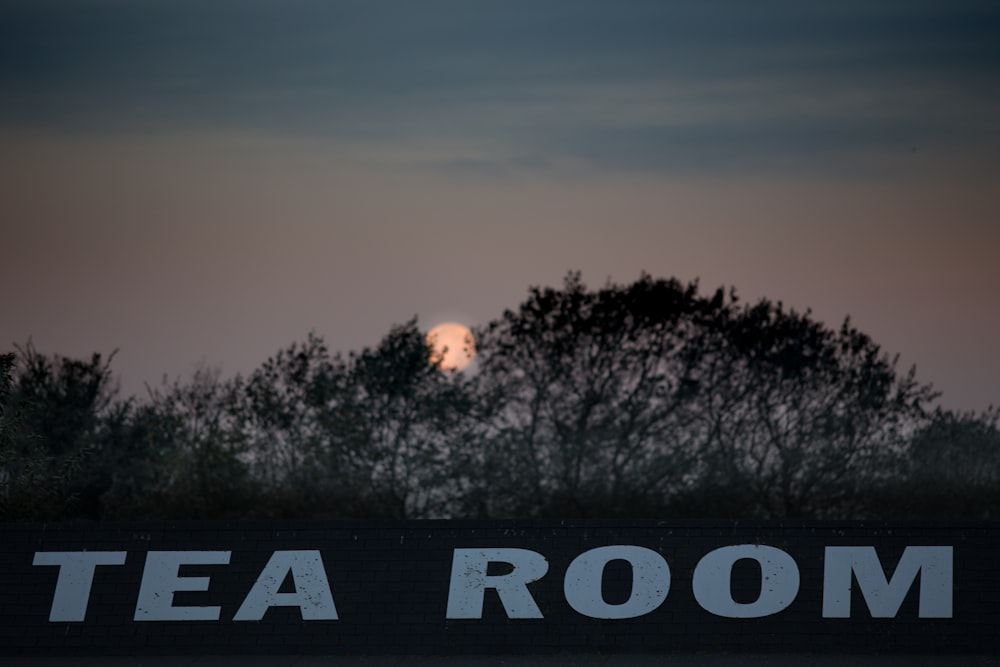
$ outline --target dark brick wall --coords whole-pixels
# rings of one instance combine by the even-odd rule
[[[158,655],[293,654],[396,655],[592,653],[750,653],[1000,654],[1000,576],[997,571],[1000,524],[835,523],[655,522],[303,522],[26,524],[0,526],[0,655]],[[851,619],[822,618],[824,548],[828,546],[875,546],[887,573],[891,574],[905,546],[953,546],[954,550],[953,618],[918,618],[918,582],[913,585],[895,618],[872,619],[860,594],[853,595]],[[757,619],[723,619],[700,608],[692,593],[692,572],[700,559],[715,548],[739,544],[764,544],[785,550],[797,563],[802,582],[793,604],[775,615]],[[562,577],[573,558],[592,548],[616,544],[641,546],[659,552],[669,564],[672,580],[666,601],[655,611],[633,619],[603,620],[581,616],[565,602]],[[529,586],[544,619],[508,619],[496,594],[487,591],[482,620],[447,620],[445,616],[454,548],[515,547],[537,551],[549,559],[548,575]],[[274,550],[320,549],[340,619],[335,621],[302,621],[297,608],[274,607],[258,622],[235,622],[231,619]],[[185,566],[180,576],[211,576],[209,591],[177,593],[173,604],[221,606],[220,620],[135,622],[133,618],[147,550],[227,550],[233,552],[228,566]],[[50,622],[48,618],[58,573],[57,567],[31,565],[35,551],[128,551],[124,566],[98,566],[84,622]],[[613,564],[605,571],[605,595],[608,602],[628,598],[631,579],[629,568]],[[750,602],[760,587],[759,569],[737,566],[733,575],[733,594]]]

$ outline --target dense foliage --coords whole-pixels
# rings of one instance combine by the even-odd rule
[[[634,517],[859,518],[863,517],[996,518],[1000,513],[1000,413],[959,414],[929,407],[936,396],[848,322],[835,329],[769,301],[743,305],[731,291],[700,295],[696,285],[644,277],[632,284],[589,289],[572,273],[560,289],[531,289],[524,304],[476,331],[478,355],[474,368],[458,374],[436,369],[416,320],[393,328],[376,347],[346,356],[332,352],[316,334],[279,352],[248,376],[223,379],[209,369],[150,391],[146,398],[118,398],[108,360],[96,354],[88,361],[43,356],[29,344],[0,357],[0,518],[7,520],[300,517]]]

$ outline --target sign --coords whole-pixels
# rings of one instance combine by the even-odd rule
[[[955,526],[892,523],[436,522],[285,522],[53,525],[11,525],[0,528],[0,655],[262,653],[387,655],[588,652],[662,653],[706,652],[994,653],[1000,651],[995,625],[1000,618],[1000,578],[994,569],[1000,532],[992,523]]]

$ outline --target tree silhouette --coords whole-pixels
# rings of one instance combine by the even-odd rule
[[[95,354],[87,361],[41,355],[30,342],[13,354],[4,355],[0,371],[0,402],[3,406],[2,441],[0,447],[0,481],[7,514],[13,513],[22,518],[41,518],[66,515],[75,506],[95,507],[100,494],[107,483],[106,475],[95,463],[100,446],[105,417],[114,401],[115,390],[111,382],[110,362]]]
[[[30,344],[0,358],[0,518],[7,520],[300,517],[728,517],[771,518],[948,517],[995,518],[1000,510],[1000,411],[966,415],[927,408],[937,395],[847,321],[837,329],[767,299],[745,305],[730,290],[701,295],[696,284],[642,276],[634,283],[590,289],[572,272],[560,288],[531,288],[524,302],[476,331],[477,368],[462,373],[439,368],[415,319],[391,329],[377,345],[348,355],[334,354],[317,334],[279,351],[249,375],[225,380],[210,368],[152,390],[144,398],[117,399],[109,365],[99,354],[84,361],[40,355]]]
[[[702,464],[698,477],[705,486],[699,495],[724,501],[714,512],[735,513],[739,507],[755,517],[816,517],[858,515],[879,510],[869,506],[869,490],[903,473],[908,435],[924,416],[923,406],[935,396],[930,386],[917,384],[913,371],[900,377],[895,364],[873,341],[846,322],[835,331],[811,319],[810,314],[784,310],[783,305],[764,301],[738,308],[736,302],[717,310],[701,334],[703,358],[697,373],[698,397],[694,409],[704,435]]]
[[[935,411],[931,418],[913,437],[911,451],[912,468],[907,476],[902,501],[908,504],[911,512],[918,516],[930,518],[949,518],[957,516],[976,519],[997,519],[1000,514],[1000,409],[991,408],[979,414],[969,412],[961,413],[939,409]]]
[[[366,348],[346,359],[331,355],[320,338],[311,334],[306,342],[283,350],[251,375],[242,391],[238,411],[250,439],[251,461],[255,474],[275,501],[275,511],[280,515],[305,511],[331,517],[368,516],[411,518],[448,515],[454,495],[450,446],[459,435],[464,399],[459,385],[432,365],[424,336],[414,320],[392,329],[375,349]]]
[[[569,275],[562,289],[532,289],[528,301],[479,332],[480,367],[476,389],[487,419],[480,508],[498,515],[623,513],[632,507],[658,508],[683,485],[694,464],[695,451],[691,446],[690,377],[698,356],[690,351],[692,328],[712,303],[697,297],[695,285],[683,286],[675,281],[655,281],[646,276],[628,287],[609,286],[595,292],[588,291],[577,274]]]
[[[248,449],[243,425],[238,419],[233,408],[242,383],[240,379],[229,382],[222,381],[218,370],[202,367],[196,370],[188,383],[177,382],[150,392],[150,401],[135,419],[139,429],[134,437],[148,438],[140,444],[154,464],[154,477],[148,495],[150,500],[148,512],[183,518],[232,518],[242,515],[256,494],[247,463]]]
[[[481,332],[479,393],[495,407],[489,422],[488,454],[482,477],[489,485],[482,494],[493,500],[491,514],[619,515],[652,512],[767,516],[822,516],[865,512],[867,488],[898,473],[905,456],[905,432],[923,416],[922,406],[934,396],[929,386],[918,385],[912,374],[900,377],[893,362],[872,341],[845,322],[838,331],[768,301],[742,306],[733,293],[698,296],[697,285],[642,277],[634,284],[588,291],[577,274],[569,274],[562,289],[534,289],[518,311],[510,311]]]
[[[361,439],[359,478],[368,480],[370,497],[380,515],[395,518],[417,518],[449,515],[458,483],[453,474],[452,457],[461,440],[463,419],[468,400],[461,387],[431,363],[431,350],[414,319],[404,326],[394,327],[375,350],[365,350],[354,358],[351,376],[353,419]]]
[[[353,435],[337,419],[347,392],[347,372],[345,363],[340,356],[331,356],[323,340],[311,334],[304,343],[291,345],[268,360],[252,373],[238,394],[235,410],[248,438],[249,464],[269,506],[262,512],[269,517],[307,512],[311,502],[314,508],[349,504],[357,494],[347,463],[347,447]]]

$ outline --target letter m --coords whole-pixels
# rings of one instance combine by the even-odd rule
[[[824,570],[823,618],[849,618],[851,611],[852,572],[873,618],[894,618],[918,574],[920,574],[918,614],[920,618],[952,618],[953,548],[943,546],[910,546],[906,547],[890,579],[887,579],[874,547],[826,547]]]

